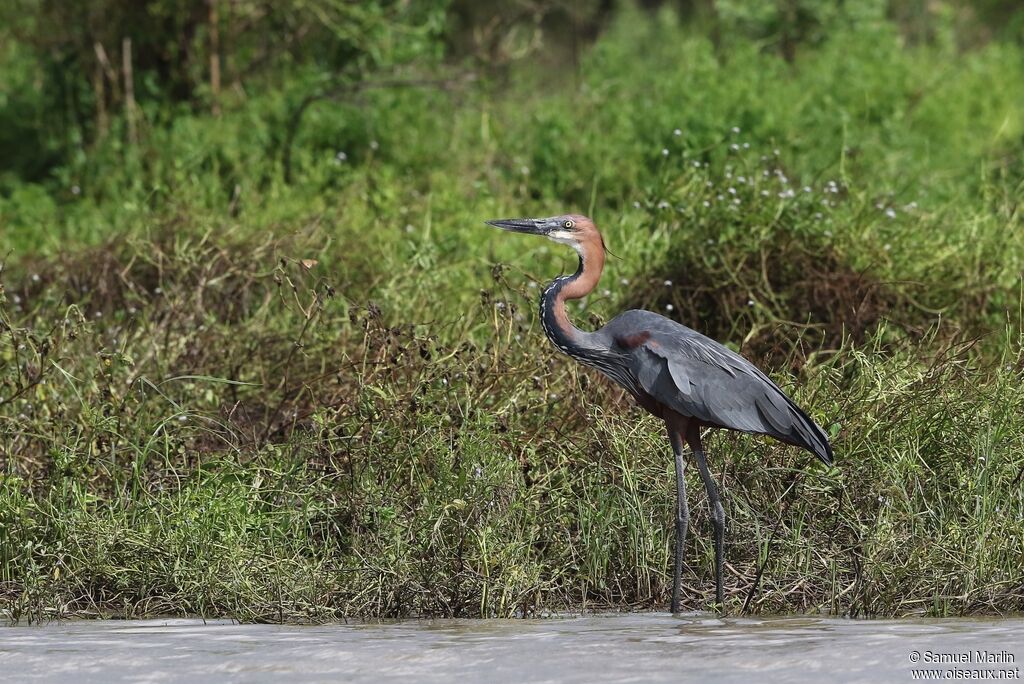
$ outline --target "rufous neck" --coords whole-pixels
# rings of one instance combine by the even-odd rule
[[[582,298],[594,290],[599,280],[603,269],[605,257],[603,247],[596,246],[588,248],[581,245],[577,250],[579,254],[579,267],[573,275],[556,279],[544,291],[541,301],[541,314],[543,326],[548,337],[562,350],[567,352],[571,348],[584,342],[583,338],[589,334],[575,327],[569,319],[565,304],[567,300]]]

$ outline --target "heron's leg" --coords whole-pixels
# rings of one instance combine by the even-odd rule
[[[716,589],[716,602],[724,613],[723,586],[724,542],[725,514],[716,485],[709,470],[703,449],[694,449],[694,455],[709,498],[709,503],[715,536],[715,567]]]
[[[678,613],[680,609],[681,579],[684,562],[685,542],[689,521],[689,511],[687,502],[684,472],[685,464],[682,435],[669,423],[668,433],[674,454],[677,485],[677,503],[675,521],[676,538],[675,543],[675,557],[671,609],[672,613]]]

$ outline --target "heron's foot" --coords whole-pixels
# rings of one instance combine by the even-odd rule
[[[719,599],[714,605],[714,613],[719,617],[725,617],[727,613],[726,612],[726,607],[723,601]]]

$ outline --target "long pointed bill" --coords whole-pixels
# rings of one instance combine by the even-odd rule
[[[553,228],[549,219],[528,219],[507,219],[489,220],[485,223],[507,231],[540,235],[547,235]]]

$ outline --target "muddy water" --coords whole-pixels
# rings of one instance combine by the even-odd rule
[[[192,620],[86,621],[35,626],[0,627],[0,681],[125,681],[325,681],[508,682],[681,681],[746,682],[755,681],[820,682],[824,681],[897,682],[927,679],[1020,681],[1024,664],[1024,619],[859,621],[818,618],[716,618],[705,615],[673,617],[666,614],[640,613],[524,620],[448,620],[315,626],[243,625]],[[970,674],[974,669],[995,674]],[[937,674],[915,674],[918,669]]]

